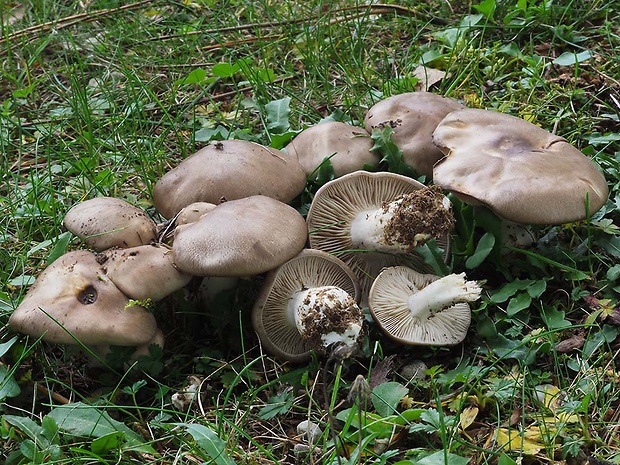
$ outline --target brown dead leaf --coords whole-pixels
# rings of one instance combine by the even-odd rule
[[[559,342],[555,346],[556,352],[561,353],[568,353],[573,351],[573,350],[581,348],[585,344],[585,339],[582,335],[578,334],[574,334],[569,338]]]
[[[443,71],[432,68],[427,67],[420,65],[413,71],[413,76],[419,80],[416,84],[416,91],[428,91],[435,84],[441,81],[445,77],[446,73]]]

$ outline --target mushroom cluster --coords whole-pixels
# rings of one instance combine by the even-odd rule
[[[97,348],[112,345],[134,346],[139,354],[148,343],[164,344],[154,316],[144,307],[186,286],[192,277],[215,278],[265,275],[252,311],[253,326],[264,348],[283,360],[304,361],[313,351],[326,354],[341,346],[353,352],[367,331],[363,307],[368,307],[374,323],[392,340],[402,344],[453,345],[463,341],[470,323],[470,304],[481,297],[481,285],[459,273],[435,277],[417,250],[433,238],[448,261],[454,217],[451,202],[441,191],[450,191],[466,202],[487,206],[507,221],[529,224],[554,224],[578,220],[600,209],[609,193],[605,179],[592,161],[564,140],[524,120],[492,111],[468,109],[456,101],[427,92],[413,92],[384,99],[367,112],[364,129],[343,123],[325,122],[300,132],[282,151],[243,140],[219,141],[206,146],[168,172],[154,185],[153,198],[155,209],[166,221],[158,226],[146,212],[119,199],[104,197],[91,199],[72,207],[64,219],[64,225],[90,249],[68,252],[43,271],[8,321],[12,329],[59,344],[80,343]],[[405,176],[383,171],[369,172],[382,164],[370,138],[372,130],[388,126],[393,129],[393,142],[402,150],[405,161],[416,173],[434,181],[430,186]],[[305,219],[291,204],[328,159],[335,177],[316,191]]]

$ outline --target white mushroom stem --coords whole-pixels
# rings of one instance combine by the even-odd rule
[[[434,281],[415,293],[409,296],[408,301],[408,307],[412,315],[422,320],[427,320],[437,313],[458,303],[472,302],[478,300],[481,294],[482,289],[476,281],[466,281],[464,272],[460,274],[451,274]]]
[[[358,214],[352,221],[350,230],[351,240],[355,248],[397,253],[408,252],[429,240],[435,236],[427,230],[412,235],[403,232],[403,230],[411,230],[415,226],[403,220],[401,216],[397,216],[397,212],[408,214],[414,213],[415,206],[411,196],[404,196],[377,209],[364,211]],[[447,197],[441,195],[441,201],[434,205],[435,210],[428,215],[437,214],[437,210],[446,210],[441,213],[450,213],[451,203]]]
[[[325,352],[327,348],[335,344],[352,347],[358,344],[362,332],[363,322],[363,313],[352,297],[344,290],[335,286],[322,286],[314,288],[306,289],[296,292],[289,301],[287,310],[303,338],[316,350],[320,352]]]

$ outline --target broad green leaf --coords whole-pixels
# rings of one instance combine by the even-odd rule
[[[191,71],[188,75],[181,79],[175,81],[175,85],[179,86],[182,85],[199,84],[203,82],[207,77],[207,71],[200,68],[198,68]]]
[[[115,431],[96,439],[92,442],[91,447],[92,452],[98,455],[103,455],[107,454],[112,451],[120,449],[122,445],[125,441],[125,434],[119,431]]]
[[[549,330],[557,330],[566,328],[571,326],[571,322],[567,321],[565,318],[565,312],[554,307],[547,308],[543,307],[541,314],[542,317]]]
[[[441,450],[429,455],[422,458],[416,462],[416,465],[466,465],[470,462],[469,458],[464,457]]]
[[[215,432],[206,426],[199,424],[178,423],[177,425],[185,428],[189,434],[193,437],[197,444],[199,446],[206,451],[213,460],[216,465],[232,465],[236,463],[233,459],[228,456],[225,451],[226,447],[226,442],[219,438]]]
[[[392,414],[396,411],[400,401],[410,391],[404,386],[397,382],[386,382],[375,387],[372,391],[372,402],[375,409],[380,416],[387,416]]]
[[[0,402],[9,397],[15,397],[19,395],[21,391],[19,385],[9,371],[4,365],[0,364]]]
[[[46,264],[50,264],[58,258],[66,253],[68,245],[72,237],[71,232],[67,231],[58,236],[53,248],[48,256],[46,260]]]
[[[551,62],[558,66],[568,66],[577,64],[592,58],[592,53],[588,50],[577,53],[571,52],[565,52]]]
[[[469,257],[466,261],[466,267],[469,269],[473,269],[479,266],[488,256],[492,250],[495,244],[495,236],[487,231],[480,239],[475,250],[474,254]]]
[[[285,97],[285,98],[269,102],[265,106],[266,114],[266,118],[268,122],[267,127],[268,130],[276,134],[281,134],[287,132],[290,127],[289,119],[288,119],[290,111],[290,105],[291,97]]]
[[[495,10],[496,4],[496,0],[483,0],[480,4],[476,5],[471,5],[475,10],[482,14],[488,19],[492,19]]]
[[[224,78],[232,77],[235,73],[239,72],[241,68],[238,63],[230,64],[232,63],[219,63],[215,65],[211,68],[212,74],[219,77]]]
[[[587,139],[588,143],[592,145],[598,145],[607,144],[611,142],[620,141],[620,133],[614,133],[604,134],[592,133]]]
[[[517,465],[514,459],[511,458],[511,457],[504,453],[502,453],[499,458],[498,461],[498,465]]]
[[[362,427],[366,433],[370,433],[377,434],[377,437],[386,438],[391,437],[394,433],[395,426],[401,426],[408,425],[412,422],[418,420],[426,410],[422,409],[409,409],[394,415],[383,416],[370,412],[362,411],[360,418],[360,413],[357,407],[353,407],[339,412],[335,418],[349,424],[357,429],[361,419]]]
[[[504,302],[517,293],[518,291],[527,289],[531,285],[536,281],[533,280],[521,280],[517,279],[503,286],[498,290],[491,294],[491,301],[494,303],[500,303]]]
[[[4,356],[15,343],[17,342],[18,338],[19,337],[15,336],[8,341],[0,344],[0,357]]]
[[[59,406],[53,409],[48,415],[55,420],[60,431],[74,436],[99,438],[115,432],[121,432],[125,434],[126,441],[124,450],[128,449],[150,453],[157,453],[150,445],[145,443],[142,437],[126,426],[125,424],[111,418],[106,412],[102,411],[95,407],[79,402]]]
[[[618,334],[618,328],[607,325],[605,325],[598,331],[589,337],[586,341],[583,348],[583,355],[584,359],[589,359],[599,348],[605,344],[609,344],[617,338]]]
[[[526,288],[527,293],[533,298],[537,298],[541,296],[542,294],[546,289],[547,285],[546,281],[542,280],[539,280],[535,281]]]
[[[528,308],[531,304],[532,299],[528,293],[524,292],[519,292],[512,298],[510,300],[506,310],[507,316],[512,317],[521,311]]]
[[[609,281],[617,281],[620,277],[620,265],[615,265],[613,266],[607,270],[606,276]],[[2,355],[1,350],[0,348],[0,355]]]
[[[43,435],[43,428],[31,419],[24,417],[12,415],[4,415],[2,419],[18,429],[33,441],[39,444],[41,448],[47,448],[50,444],[49,440]]]

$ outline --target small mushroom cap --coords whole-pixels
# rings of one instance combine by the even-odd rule
[[[172,249],[162,244],[136,246],[128,249],[109,249],[99,254],[98,259],[108,277],[125,295],[132,299],[143,301],[149,299],[154,302],[160,300],[187,285],[191,279],[191,275],[180,272],[176,267],[173,261]]]
[[[217,205],[212,203],[204,202],[195,202],[181,209],[177,215],[175,222],[177,226],[179,225],[191,223],[196,221],[203,215],[213,210]]]
[[[297,158],[307,176],[311,176],[319,165],[328,157],[330,161],[335,175],[337,177],[365,168],[364,165],[377,166],[380,160],[379,155],[370,151],[374,144],[364,129],[341,122],[330,121],[318,124],[302,131],[284,149],[292,156]]]
[[[50,342],[64,344],[76,344],[76,339],[87,345],[107,345],[140,346],[155,338],[157,328],[155,318],[143,307],[130,304],[129,298],[120,291],[105,274],[94,253],[84,250],[66,253],[51,264],[42,272],[21,303],[9,318],[9,325],[14,330],[35,337],[41,337]]]
[[[195,222],[177,227],[175,233],[173,250],[174,262],[181,271],[196,276],[248,276],[262,273],[271,270],[294,256],[302,250],[307,240],[307,231],[303,217],[292,207],[272,198],[258,195],[224,202]]]
[[[77,236],[87,245],[97,250],[103,250],[113,247],[127,248],[150,243],[156,238],[156,226],[152,219],[142,210],[120,199],[108,197],[97,197],[77,204],[70,209],[66,215],[63,222],[65,228]]]
[[[448,113],[466,107],[454,100],[429,92],[411,92],[395,95],[379,102],[370,108],[365,118],[365,127],[368,132],[372,132],[373,128],[382,127],[388,125],[393,128],[392,140],[403,153],[404,160],[418,175],[433,176],[433,165],[445,155],[432,143],[432,134],[436,127]]]
[[[284,360],[301,362],[310,358],[311,350],[300,334],[293,317],[287,314],[287,305],[293,294],[300,290],[326,286],[335,286],[345,291],[359,303],[360,291],[358,281],[347,265],[336,257],[322,251],[311,249],[306,249],[268,274],[253,308],[252,317],[254,328],[267,351]]]
[[[603,175],[592,161],[564,139],[520,118],[496,112],[477,109],[464,109],[449,114],[436,129],[433,138],[436,145],[447,155],[435,165],[433,178],[435,183],[445,189],[453,192],[467,202],[484,204],[504,218],[518,223],[533,224],[560,224],[581,220],[600,209],[608,197],[608,186]]]
[[[310,246],[337,256],[349,266],[360,281],[362,292],[362,300],[364,302],[374,279],[384,267],[407,264],[423,272],[433,271],[416,252],[397,254],[357,250],[351,239],[351,224],[358,214],[365,211],[379,208],[386,202],[391,202],[401,195],[415,192],[426,187],[417,181],[408,177],[392,173],[358,171],[333,180],[323,185],[316,193],[307,216]],[[437,240],[438,245],[444,249],[445,256],[449,257],[449,234]]]
[[[264,195],[288,203],[303,191],[305,185],[306,177],[297,160],[287,153],[255,143],[241,140],[228,140],[216,142],[203,148],[186,159],[158,180],[153,191],[153,198],[156,209],[166,218],[171,218],[183,208],[195,202],[204,202],[219,204],[222,199],[233,200],[255,195]]]
[[[420,318],[412,313],[408,305],[408,299],[414,293],[441,278],[430,274],[422,274],[402,265],[384,269],[375,280],[369,294],[369,308],[374,320],[389,337],[398,343],[410,345],[449,346],[462,342],[466,335],[471,322],[471,312],[470,307],[466,302],[457,303],[442,310],[427,318]]]

